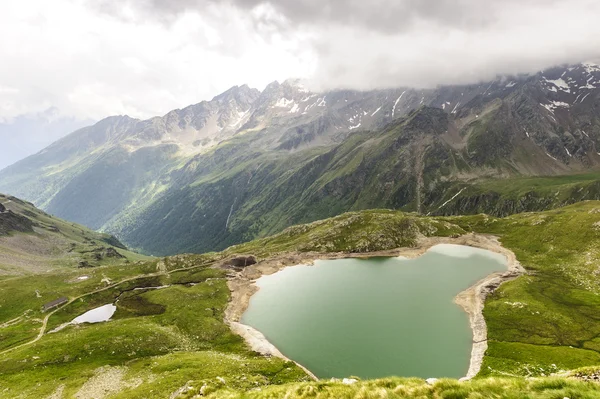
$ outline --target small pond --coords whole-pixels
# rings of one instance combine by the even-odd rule
[[[71,324],[92,323],[104,322],[109,320],[112,317],[116,310],[116,306],[112,304],[109,304],[96,308],[86,312],[72,320]]]

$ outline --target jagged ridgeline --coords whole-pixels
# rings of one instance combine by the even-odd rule
[[[486,213],[499,216],[525,211],[543,210],[581,200],[600,198],[599,112],[600,66],[583,64],[556,68],[528,76],[504,77],[482,84],[442,87],[428,90],[394,89],[365,92],[343,91],[312,93],[294,81],[270,84],[262,93],[246,86],[235,87],[211,100],[144,121],[122,116],[108,118],[68,136],[44,150],[0,172],[0,190],[25,198],[53,214],[115,235],[129,246],[154,255],[219,250],[236,243],[275,233],[291,225],[325,218],[348,211],[372,208],[389,208],[439,215]]]

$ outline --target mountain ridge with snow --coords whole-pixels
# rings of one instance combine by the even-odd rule
[[[210,250],[280,230],[288,225],[334,215],[347,210],[374,207],[385,207],[432,212],[460,190],[450,190],[447,196],[442,189],[492,177],[558,175],[595,170],[600,164],[600,67],[593,63],[553,68],[531,75],[500,77],[491,82],[426,89],[399,88],[365,91],[337,90],[314,94],[296,80],[271,83],[261,92],[246,85],[235,86],[211,99],[146,120],[120,116],[110,117],[66,136],[37,154],[0,171],[0,190],[26,199],[58,216],[118,235],[126,243],[151,253]],[[185,230],[193,238],[170,247],[151,235],[171,234],[180,237]],[[165,223],[159,228],[152,219],[157,213]],[[289,214],[274,208],[290,206]],[[473,211],[476,207],[463,206],[461,212]],[[361,192],[374,183],[368,196]],[[467,189],[453,203],[469,194]],[[383,143],[396,149],[394,154]]]

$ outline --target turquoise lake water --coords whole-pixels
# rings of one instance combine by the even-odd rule
[[[465,375],[469,366],[472,338],[467,315],[453,300],[456,295],[493,272],[506,270],[506,258],[499,254],[471,247],[443,244],[434,247],[416,259],[388,258],[317,260],[314,266],[292,266],[272,275],[262,277],[256,282],[260,289],[251,299],[250,305],[240,321],[261,331],[282,353],[306,367],[321,378],[357,376],[363,378],[375,378],[388,376],[445,377],[459,378]]]

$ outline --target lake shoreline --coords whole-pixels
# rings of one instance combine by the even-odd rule
[[[227,281],[231,294],[231,300],[225,312],[225,321],[235,333],[243,337],[252,349],[264,355],[278,357],[291,361],[286,357],[257,330],[239,322],[249,305],[250,299],[259,289],[254,282],[262,276],[273,274],[287,267],[299,265],[311,265],[317,260],[326,260],[346,258],[366,258],[378,256],[415,258],[420,256],[432,247],[439,244],[451,244],[469,246],[487,250],[504,255],[507,260],[507,271],[492,273],[457,295],[454,300],[468,315],[473,337],[473,344],[468,372],[464,379],[469,379],[475,376],[480,370],[484,354],[487,348],[487,328],[483,314],[484,303],[487,296],[503,283],[513,279],[525,272],[513,252],[503,247],[495,236],[478,234],[467,234],[456,238],[442,237],[421,237],[415,248],[400,248],[392,250],[363,253],[293,253],[271,257],[246,268],[232,276]],[[313,378],[318,378],[299,363],[294,362]]]

